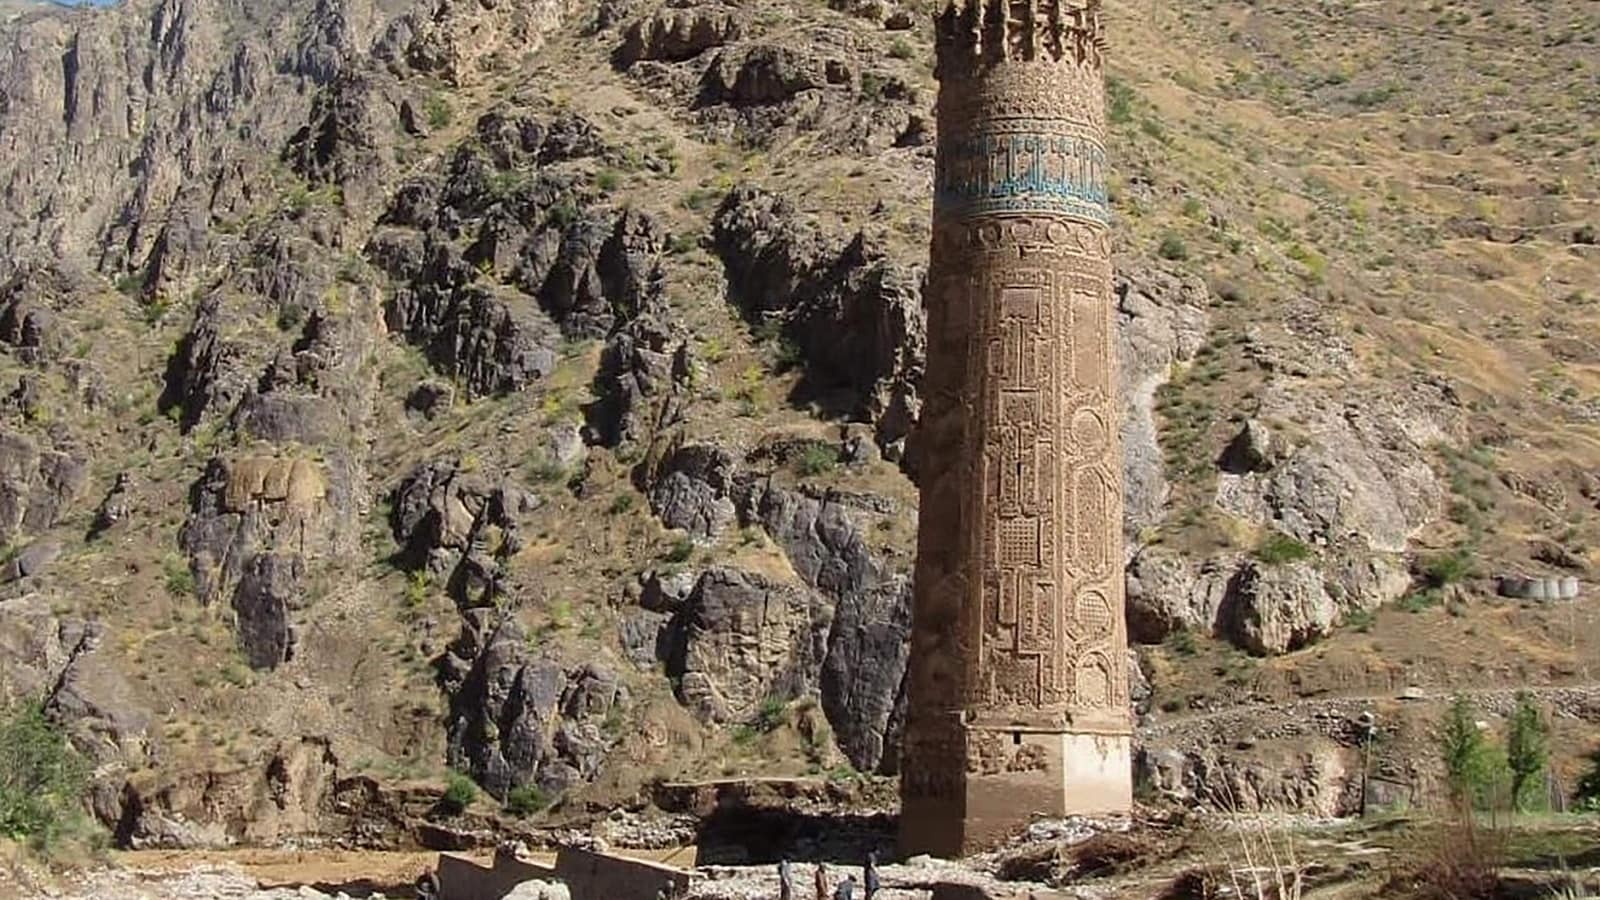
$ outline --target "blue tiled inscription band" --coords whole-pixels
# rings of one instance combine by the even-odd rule
[[[1106,181],[1106,153],[1101,143],[1076,135],[1011,132],[986,134],[951,140],[941,150],[935,189],[936,210],[942,214],[963,217],[1003,212],[1047,212],[1100,223],[1109,222]]]

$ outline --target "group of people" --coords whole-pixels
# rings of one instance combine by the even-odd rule
[[[828,891],[828,873],[825,863],[818,862],[815,868],[814,876],[815,900],[857,900],[857,881],[853,874],[848,875],[830,895]],[[864,868],[861,900],[873,900],[880,888],[880,881],[876,853],[869,852]],[[780,900],[800,900],[795,892],[793,867],[787,858],[779,862],[778,871],[780,882]]]

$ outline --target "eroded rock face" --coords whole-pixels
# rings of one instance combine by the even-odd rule
[[[627,703],[627,693],[615,675],[596,663],[569,669],[530,650],[527,635],[514,619],[500,619],[493,610],[477,609],[464,614],[462,633],[439,663],[441,684],[450,698],[449,754],[452,765],[470,773],[487,790],[502,800],[513,787],[532,784],[554,795],[596,775],[612,740],[600,727],[615,706]]]
[[[731,295],[751,322],[776,321],[802,351],[807,379],[801,390],[815,394],[844,390],[854,396],[852,415],[876,425],[880,446],[900,449],[921,409],[917,389],[926,353],[926,321],[920,300],[923,272],[893,262],[861,232],[847,242],[836,242],[803,218],[783,199],[755,189],[741,189],[729,195],[713,222],[713,246],[726,267]]]
[[[817,692],[827,651],[833,606],[804,585],[780,584],[753,573],[718,568],[703,573],[678,615],[676,643],[666,661],[668,675],[677,680],[679,699],[705,721],[736,722],[751,720],[768,698],[786,701]]]
[[[714,539],[736,520],[736,511],[733,497],[736,462],[730,454],[718,447],[707,445],[690,445],[679,448],[667,456],[650,479],[649,500],[653,511],[666,527],[683,530],[696,539]]]
[[[685,9],[663,9],[630,25],[614,55],[617,65],[626,68],[642,60],[681,62],[738,39],[743,29],[732,11],[725,8],[707,5]]]
[[[214,457],[194,490],[196,502],[178,537],[189,558],[198,598],[202,603],[229,601],[237,614],[239,643],[253,666],[270,669],[288,660],[294,643],[292,612],[304,605],[304,578],[309,568],[353,552],[357,540],[352,522],[357,476],[348,458],[332,458],[324,463],[287,457]]]
[[[88,478],[87,460],[73,453],[49,447],[41,449],[35,438],[18,431],[0,429],[0,542],[12,543],[25,536],[38,533],[55,525],[80,498],[86,487]]]
[[[1130,539],[1162,519],[1169,490],[1154,412],[1154,399],[1157,389],[1167,382],[1174,367],[1192,360],[1205,338],[1208,322],[1205,308],[1210,296],[1203,282],[1193,275],[1180,275],[1127,259],[1118,259],[1114,287],[1117,316],[1118,356],[1118,385],[1125,411],[1123,418],[1125,530]],[[1138,545],[1131,539],[1126,545],[1130,554]]]
[[[103,823],[114,824],[121,814],[119,796],[122,778],[150,763],[159,748],[151,717],[115,664],[101,649],[111,635],[103,624],[53,614],[47,596],[31,595],[0,603],[0,705],[40,701],[48,718],[62,727],[75,748],[97,767],[91,793],[92,810]]]
[[[593,443],[613,447],[645,441],[681,422],[689,404],[693,362],[688,341],[657,316],[644,315],[627,324],[609,339],[603,351],[595,385],[597,401],[586,410],[588,437]]]
[[[1276,384],[1263,399],[1261,418],[1307,422],[1304,444],[1284,453],[1266,471],[1222,472],[1217,489],[1217,506],[1247,521],[1263,522],[1309,545],[1326,546],[1352,540],[1364,543],[1375,553],[1400,553],[1415,532],[1441,513],[1445,493],[1428,461],[1427,448],[1455,439],[1461,413],[1440,389],[1424,382],[1406,387],[1353,388],[1341,399],[1295,391],[1290,384]]]

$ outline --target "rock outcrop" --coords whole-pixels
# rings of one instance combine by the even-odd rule
[[[615,735],[606,732],[607,717],[627,703],[627,691],[612,673],[595,663],[570,669],[529,649],[528,635],[514,619],[501,619],[493,609],[479,609],[466,612],[461,635],[440,661],[440,681],[450,700],[448,731],[451,764],[469,773],[493,795],[503,800],[513,788],[530,784],[553,796],[595,776]]]
[[[536,496],[507,481],[495,483],[481,475],[463,469],[458,460],[443,460],[422,464],[405,477],[396,490],[390,518],[393,533],[401,548],[399,562],[407,568],[438,579],[457,603],[465,607],[492,605],[503,591],[504,563],[523,546],[517,523],[540,505]]]
[[[758,326],[774,327],[798,347],[807,378],[800,391],[817,398],[842,391],[846,399],[840,412],[874,424],[881,447],[898,453],[921,409],[917,389],[925,357],[926,323],[920,299],[923,273],[890,260],[863,232],[846,241],[835,240],[801,217],[785,200],[755,189],[740,189],[730,194],[713,220],[713,246],[726,267],[731,297],[748,320]]]

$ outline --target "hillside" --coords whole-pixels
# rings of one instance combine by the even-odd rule
[[[118,8],[23,15],[0,26],[0,533],[9,550],[0,608],[0,699],[40,697],[97,764],[94,812],[128,846],[205,846],[325,835],[373,846],[435,845],[498,827],[502,802],[534,824],[576,822],[636,802],[653,781],[751,775],[894,776],[907,646],[932,142],[931,3],[599,0],[132,0]],[[1207,8],[1107,0],[1128,496],[1129,622],[1139,647],[1144,782],[1183,802],[1220,799],[1350,813],[1362,758],[1349,721],[1370,708],[1387,734],[1375,769],[1425,798],[1437,784],[1430,733],[1444,697],[1468,691],[1494,718],[1516,688],[1537,688],[1556,716],[1560,785],[1596,740],[1596,608],[1586,582],[1600,541],[1600,25],[1581,3],[1216,3]],[[486,796],[458,818],[434,806],[449,769],[469,774]],[[1582,584],[1575,603],[1503,598],[1543,585]]]

